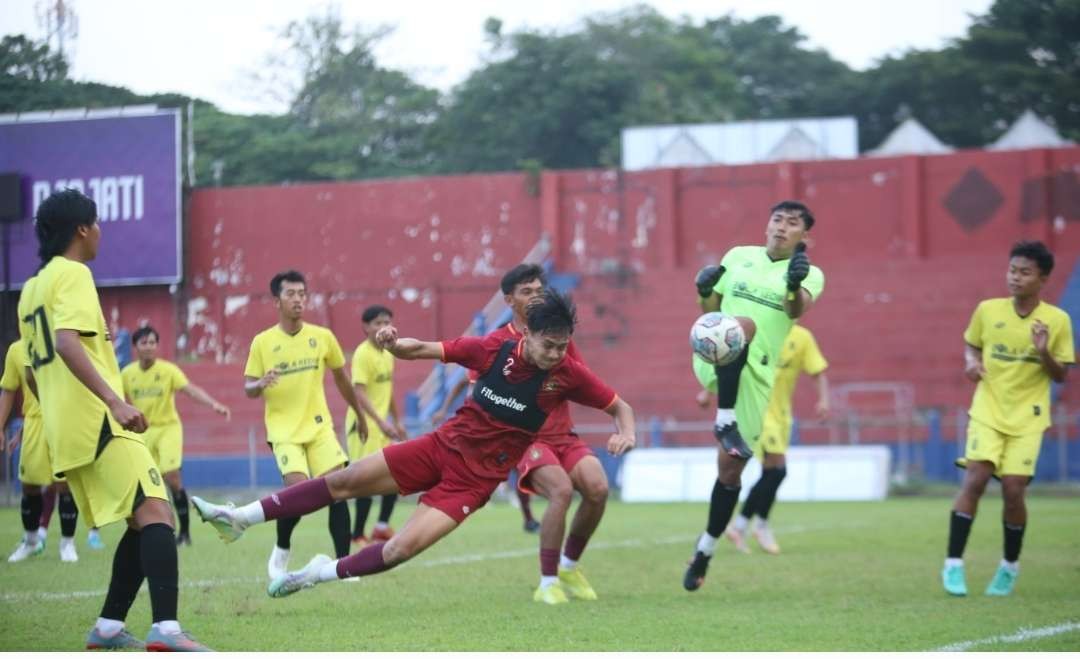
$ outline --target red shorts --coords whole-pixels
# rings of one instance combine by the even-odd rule
[[[564,471],[568,473],[584,458],[593,454],[592,450],[576,435],[569,435],[570,441],[561,441],[554,443],[548,443],[542,440],[536,441],[528,447],[517,467],[519,476],[517,484],[518,489],[529,494],[537,494],[526,485],[528,475],[530,471],[544,466],[555,465],[561,466]]]
[[[417,492],[424,492],[418,501],[443,512],[460,524],[468,515],[484,506],[501,481],[476,475],[469,469],[461,455],[438,440],[433,432],[404,442],[391,444],[383,449],[384,458],[401,494],[405,495]]]

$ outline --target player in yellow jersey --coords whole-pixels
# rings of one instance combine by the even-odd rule
[[[352,381],[358,402],[364,410],[368,434],[365,438],[360,435],[355,413],[351,409],[347,412],[345,428],[350,461],[356,461],[381,450],[394,441],[404,440],[406,435],[393,395],[394,356],[374,342],[374,335],[382,328],[392,324],[392,310],[380,305],[373,305],[364,310],[361,317],[366,337],[353,353],[351,368]],[[393,531],[389,525],[397,494],[382,495],[379,516],[372,532],[371,541],[384,542],[393,537]],[[372,503],[372,497],[360,497],[355,500],[356,513],[352,536],[353,543],[362,546],[368,543],[364,530]]]
[[[1055,258],[1040,241],[1020,241],[1010,251],[1006,281],[1011,297],[987,299],[978,305],[965,332],[965,375],[977,384],[970,409],[965,456],[957,465],[966,467],[963,483],[951,510],[947,556],[942,573],[943,586],[950,595],[967,595],[963,554],[980,498],[991,476],[1000,479],[1004,504],[1003,516],[1004,556],[985,593],[1000,597],[1012,593],[1019,569],[1018,560],[1027,519],[1025,490],[1034,474],[1044,430],[1051,425],[1050,382],[1064,382],[1068,367],[1075,362],[1073,335],[1070,317],[1062,310],[1040,299],[1041,290],[1053,268]]]
[[[791,328],[781,350],[772,391],[755,454],[762,463],[762,472],[758,481],[751,489],[739,515],[735,517],[724,534],[740,552],[749,553],[745,537],[754,516],[758,519],[752,533],[763,550],[771,554],[778,554],[780,550],[767,520],[780,486],[786,475],[786,457],[792,426],[791,401],[800,374],[805,373],[815,380],[818,396],[816,411],[819,418],[827,418],[829,407],[828,381],[825,372],[828,366],[811,332],[796,323]]]
[[[348,462],[334,429],[323,386],[324,372],[329,369],[339,392],[357,417],[358,431],[362,437],[367,437],[367,426],[345,369],[345,358],[338,341],[329,329],[304,322],[303,317],[307,296],[305,279],[301,273],[292,270],[276,274],[269,284],[279,318],[278,324],[256,335],[252,342],[245,370],[245,392],[250,398],[264,398],[267,436],[286,487],[311,478],[317,478],[344,467]],[[268,574],[272,580],[287,573],[292,533],[301,518],[293,517],[277,520],[277,540],[268,563]],[[340,501],[329,505],[329,527],[337,558],[348,555],[350,547],[348,502]]]
[[[4,364],[4,370],[0,385],[0,428],[4,428],[13,407],[16,394],[21,391],[23,424],[20,434],[11,444],[12,448],[20,442],[19,478],[22,488],[21,512],[25,536],[7,560],[14,563],[44,552],[46,527],[42,522],[42,511],[45,489],[53,485],[58,499],[61,524],[60,557],[63,562],[74,562],[78,560],[74,539],[79,511],[65,483],[53,476],[50,451],[44,433],[39,403],[30,388],[25,368],[27,358],[23,340],[16,340],[9,347]],[[0,438],[0,452],[4,441]]]
[[[159,337],[156,329],[144,325],[133,333],[132,340],[138,359],[125,367],[121,372],[126,399],[143,413],[149,426],[143,438],[170,491],[180,524],[177,543],[191,545],[189,529],[189,502],[181,480],[183,445],[183,429],[175,404],[175,394],[180,392],[205,405],[226,418],[230,418],[230,410],[188,379],[179,366],[158,357]]]
[[[65,477],[87,525],[101,527],[123,519],[129,526],[117,546],[112,565],[112,575],[102,611],[86,640],[87,649],[142,648],[153,650],[206,650],[181,629],[177,620],[178,586],[177,550],[173,534],[173,514],[162,479],[140,435],[147,428],[144,415],[124,400],[120,373],[90,269],[85,265],[96,257],[101,234],[95,202],[76,190],[63,190],[44,200],[37,210],[35,227],[42,267],[24,287],[18,306],[21,335],[41,408],[45,434],[50,447],[53,475]],[[148,582],[153,624],[144,644],[124,629],[125,617],[144,580]]]

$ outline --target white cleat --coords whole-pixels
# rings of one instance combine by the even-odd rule
[[[751,553],[749,546],[747,544],[745,536],[745,532],[738,529],[733,525],[729,525],[724,533],[724,537],[726,537],[740,553],[749,554]]]
[[[59,548],[60,554],[60,558],[62,562],[68,562],[72,563],[78,561],[78,557],[74,540],[74,538],[67,538],[61,537]]]
[[[15,563],[23,561],[32,556],[38,555],[44,552],[45,546],[44,542],[38,541],[28,542],[24,539],[17,547],[13,553],[8,558],[8,563]],[[36,538],[36,532],[34,536]]]
[[[286,597],[303,589],[311,588],[318,584],[321,568],[332,560],[328,555],[319,554],[312,558],[305,567],[298,571],[284,574],[272,580],[268,587],[268,596],[275,598]]]
[[[225,543],[232,543],[241,536],[246,528],[235,515],[235,506],[231,503],[223,505],[214,504],[206,501],[197,496],[193,496],[189,499],[202,520],[212,525]]]
[[[271,580],[277,579],[286,575],[288,571],[288,563],[290,555],[290,550],[280,548],[275,545],[267,565],[268,575]]]
[[[777,556],[780,552],[780,548],[773,535],[770,527],[766,526],[759,526],[754,531],[754,535],[757,542],[765,552]]]

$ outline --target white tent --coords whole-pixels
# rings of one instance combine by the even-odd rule
[[[1066,140],[1048,123],[1041,119],[1030,110],[1026,110],[1000,138],[986,148],[990,150],[1000,150],[1046,148],[1069,146],[1073,143]]]
[[[943,154],[953,152],[952,148],[942,142],[918,121],[913,118],[908,118],[895,128],[876,149],[869,151],[867,155],[874,156],[920,155],[929,154]]]

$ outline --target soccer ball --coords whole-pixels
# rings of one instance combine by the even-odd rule
[[[708,312],[699,317],[694,323],[690,332],[690,345],[694,353],[706,362],[718,366],[724,366],[734,361],[746,346],[746,338],[742,327],[734,317],[720,312]]]

